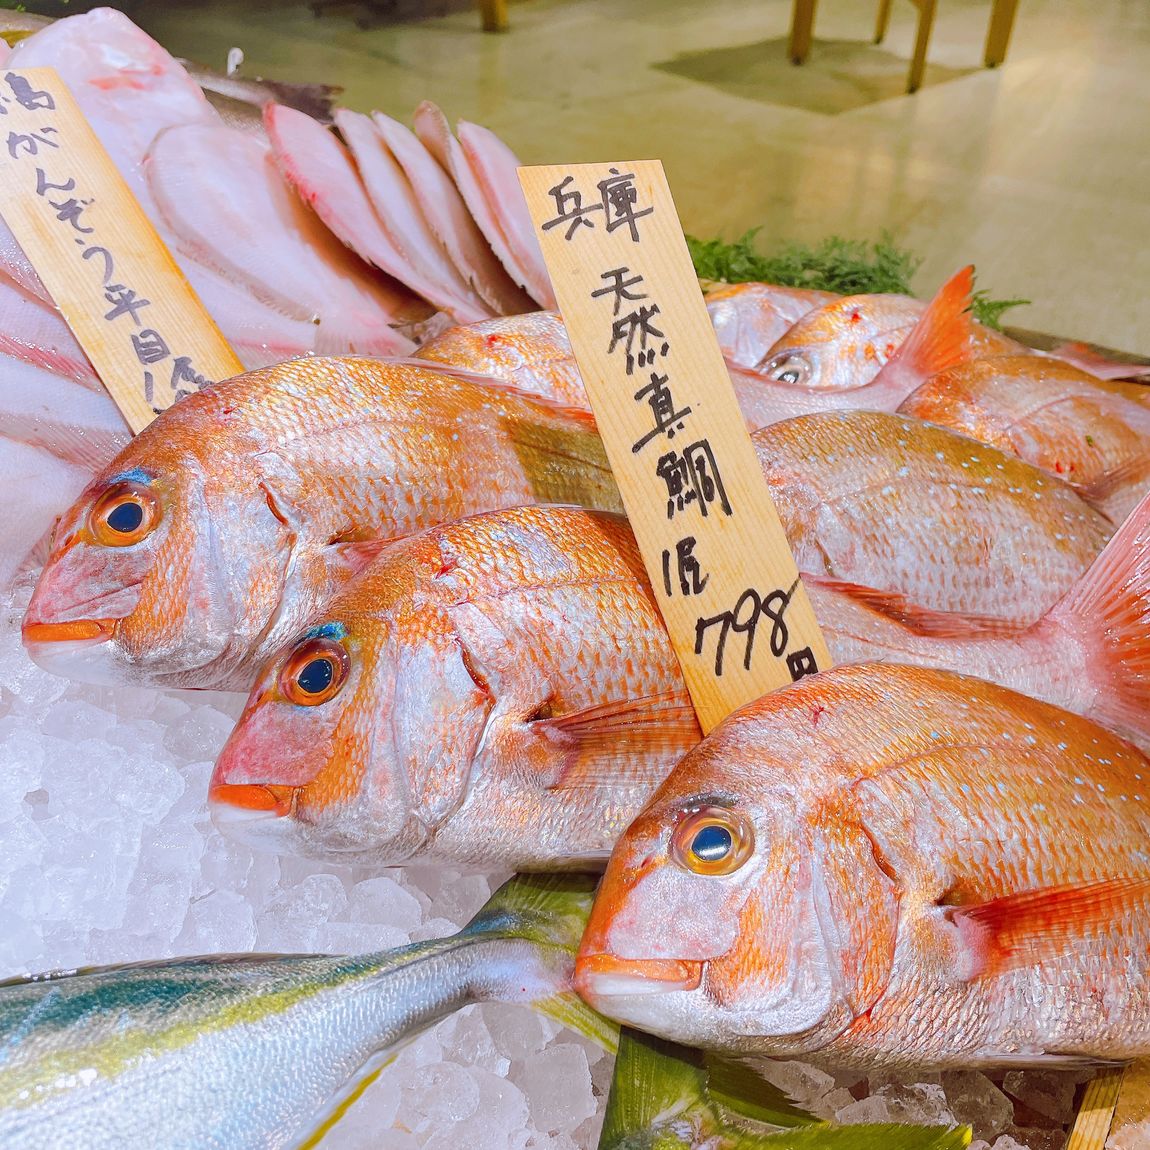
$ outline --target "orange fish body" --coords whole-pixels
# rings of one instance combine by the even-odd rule
[[[801,317],[767,352],[759,363],[751,365],[757,372],[812,389],[844,390],[860,387],[871,381],[891,358],[922,316],[927,305],[911,297],[891,294],[869,294],[839,297]]]
[[[556,312],[539,311],[487,320],[450,328],[422,346],[417,353],[417,358],[457,367],[505,381],[525,391],[536,393],[566,405],[587,409],[588,400],[563,321]]]
[[[618,842],[598,892],[577,963],[576,986],[590,1003],[610,1017],[689,1045],[866,1067],[974,1066],[1075,1058],[1129,1058],[1150,1052],[1150,762],[1134,747],[1085,719],[982,681],[937,670],[858,663],[805,678],[738,711],[684,758]]]
[[[217,824],[260,844],[315,856],[393,865],[417,855],[516,868],[557,867],[605,859],[615,837],[699,732],[628,526],[618,517],[565,508],[525,507],[473,517],[395,543],[315,617],[307,630],[266,666],[216,766],[210,793]]]
[[[813,415],[763,428],[752,437],[800,571],[897,593],[923,608],[1030,623],[1046,612],[1083,573],[1111,534],[1111,525],[1065,484],[1017,458],[944,429],[894,414],[856,411]]]
[[[1009,356],[964,363],[933,376],[903,402],[900,411],[950,428],[1014,454],[1072,484],[1090,502],[1117,523],[1124,519],[1150,484],[1150,396],[1144,386],[1130,383],[1104,382],[1058,359],[1033,356]]]
[[[26,615],[23,640],[36,661],[75,677],[165,685],[247,688],[262,659],[297,631],[307,617],[373,555],[381,541],[488,508],[538,501],[573,502],[619,508],[617,492],[591,418],[505,387],[479,385],[426,369],[371,359],[314,359],[291,361],[239,377],[184,399],[135,438],[90,485],[58,525],[54,546]]]
[[[218,824],[255,842],[310,855],[393,865],[418,855],[534,869],[597,861],[699,734],[676,661],[626,523],[617,517],[565,508],[533,507],[493,512],[414,536],[387,549],[268,665],[216,767],[211,794]],[[854,586],[807,580],[808,591],[835,659],[882,658],[972,670],[1108,722],[1150,742],[1150,499],[1061,604],[1031,628],[1002,627],[922,610],[892,596]]]
[[[706,305],[723,355],[731,364],[752,370],[762,362],[772,348],[801,318],[817,308],[833,302],[837,297],[834,293],[755,282],[746,282],[716,287],[706,293]]]

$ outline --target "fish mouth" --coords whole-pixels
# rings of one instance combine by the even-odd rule
[[[66,643],[82,643],[89,644],[108,641],[114,637],[120,620],[115,618],[105,619],[80,619],[57,622],[31,622],[25,621],[22,627],[22,639],[26,646],[45,644]]]
[[[25,621],[22,627],[22,643],[29,658],[43,670],[67,678],[96,683],[118,683],[123,681],[123,672],[118,672],[114,662],[116,653],[114,645],[120,618],[94,618],[52,622]]]
[[[298,787],[270,784],[248,784],[214,783],[210,786],[208,799],[213,819],[217,826],[241,824],[249,824],[253,822],[281,818],[292,812]]]
[[[608,953],[579,954],[576,963],[574,982],[576,990],[590,1002],[622,996],[647,995],[678,991],[692,991],[701,984],[704,962],[678,959],[622,959]]]

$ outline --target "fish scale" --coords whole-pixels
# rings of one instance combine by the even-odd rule
[[[942,670],[856,663],[807,678],[739,710],[683,759],[617,844],[598,894],[576,967],[580,992],[606,1015],[672,1039],[719,1049],[869,1067],[969,1066],[1133,1056],[1150,1052],[1150,804],[1144,782],[1150,759],[1088,720],[997,686]],[[751,821],[753,846],[724,873],[696,873],[667,847],[678,821],[709,802]],[[658,935],[668,905],[680,908],[673,927]],[[882,977],[871,983],[858,972],[878,970]]]
[[[36,656],[85,678],[247,689],[261,660],[292,634],[370,555],[356,544],[401,537],[417,529],[495,507],[544,501],[620,509],[618,494],[591,417],[505,387],[441,375],[429,368],[357,358],[296,360],[251,373],[189,397],[134,439],[91,485],[61,523],[55,546],[28,611]],[[161,505],[161,518],[152,535],[132,547],[97,546],[85,521],[95,498],[126,475],[152,487]],[[96,646],[69,647],[70,632],[56,642],[54,625],[88,618],[89,604],[125,584],[135,586],[140,606],[107,620],[111,639]]]
[[[763,429],[752,438],[800,570],[900,592],[923,607],[1031,623],[1049,609],[1085,569],[1111,535],[1111,525],[1064,484],[1012,456],[940,428],[887,413],[859,411],[801,417]],[[947,552],[947,562],[938,562],[943,547]]]

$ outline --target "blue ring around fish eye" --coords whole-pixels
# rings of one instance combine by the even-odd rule
[[[702,862],[718,862],[729,854],[734,844],[733,836],[725,826],[711,824],[703,827],[695,835],[691,843],[691,853]]]
[[[144,509],[139,503],[129,500],[116,506],[106,515],[105,520],[107,524],[112,530],[122,534],[130,534],[137,530],[142,524],[144,519]]]
[[[329,657],[319,657],[309,661],[300,672],[296,679],[297,686],[306,694],[320,694],[330,686],[334,678],[335,672],[334,662]]]

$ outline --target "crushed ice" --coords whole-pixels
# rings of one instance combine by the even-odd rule
[[[0,798],[0,975],[218,951],[360,952],[451,933],[468,921],[504,877],[424,865],[378,872],[258,854],[213,832],[204,802],[211,765],[243,704],[241,695],[102,687],[72,683],[41,671],[28,661],[19,640],[19,622],[33,582],[25,576],[0,602]],[[406,1046],[324,1142],[334,1150],[588,1150],[597,1144],[613,1061],[596,1046],[542,1017],[509,1005],[483,1004],[451,1016]],[[971,1122],[977,1150],[1060,1150],[1077,1086],[1086,1076],[1027,1070],[990,1078],[974,1071],[922,1076],[918,1083],[829,1073],[797,1062],[772,1063],[766,1075],[815,1115],[840,1121]]]

